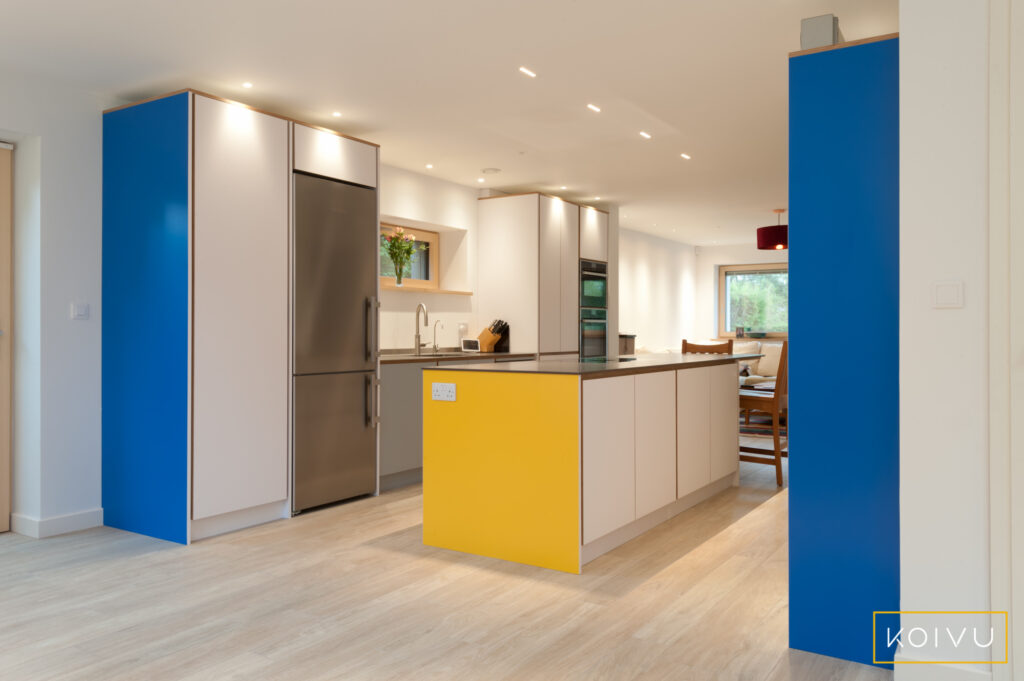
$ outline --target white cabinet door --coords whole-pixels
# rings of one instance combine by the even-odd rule
[[[560,349],[564,352],[579,352],[579,282],[580,210],[577,205],[562,201],[563,222],[561,233],[561,338]]]
[[[557,352],[561,351],[561,246],[563,222],[563,201],[545,196],[539,196],[539,332],[538,347],[540,353]],[[516,329],[512,329],[513,337]]]
[[[194,100],[194,155],[193,296],[193,519],[204,518],[285,499],[287,495],[289,358],[288,353],[288,214],[289,188],[288,123],[282,119],[197,95]]]
[[[335,134],[296,123],[294,127],[294,169],[370,187],[376,187],[378,174],[378,150],[376,146],[339,136]]]
[[[478,230],[477,237],[479,278],[476,298],[477,306],[477,319],[483,324],[488,324],[497,317],[509,322],[511,353],[538,353],[538,238],[538,194],[520,196],[489,198],[478,200]]]
[[[681,498],[708,484],[711,480],[710,447],[710,428],[709,424],[711,409],[709,404],[711,368],[702,367],[676,371],[677,389],[676,409],[677,413],[677,497]]]
[[[676,500],[676,379],[674,371],[635,375],[635,461],[636,517],[640,518]]]
[[[580,211],[580,255],[582,259],[608,262],[608,214],[589,207],[582,207]]]
[[[737,369],[734,363],[708,367],[710,386],[710,458],[711,464],[710,475],[712,482],[738,470],[739,458],[738,407],[739,403]]]
[[[583,380],[583,543],[588,543],[635,520],[635,469],[634,376]]]

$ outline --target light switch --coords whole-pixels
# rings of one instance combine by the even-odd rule
[[[71,320],[88,320],[90,317],[90,305],[87,303],[81,303],[71,302],[69,314]]]
[[[437,401],[443,401],[456,402],[456,385],[453,383],[440,383],[434,382],[432,385],[432,400]]]
[[[955,309],[964,307],[964,281],[952,280],[950,281],[938,281],[933,283],[933,308],[938,309]]]

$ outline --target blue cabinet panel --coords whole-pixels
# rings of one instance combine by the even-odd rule
[[[790,643],[791,647],[868,664],[872,663],[872,611],[899,609],[899,454],[898,355],[899,195],[898,38],[791,58],[790,63],[790,413],[792,417],[790,475]],[[844,352],[837,356],[822,354],[823,338],[842,338]],[[892,659],[891,652],[879,651],[879,659]]]
[[[183,93],[103,115],[103,266],[102,435],[103,457],[102,490],[105,524],[181,543],[187,542],[188,466],[189,222],[189,94]]]

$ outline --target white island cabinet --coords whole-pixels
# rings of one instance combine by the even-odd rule
[[[424,512],[423,535],[426,544],[571,572],[736,483],[739,457],[736,362],[756,355],[665,355],[622,361],[581,362],[573,360],[528,361],[503,365],[483,363],[426,368],[423,372]],[[435,384],[454,385],[457,401],[432,399]],[[499,408],[494,405],[495,394],[504,398]]]

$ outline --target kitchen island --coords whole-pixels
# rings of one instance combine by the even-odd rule
[[[575,573],[588,562],[734,484],[738,470],[738,391],[736,361],[758,355],[669,354],[584,362],[557,360],[470,364],[423,369],[424,544]]]

